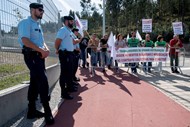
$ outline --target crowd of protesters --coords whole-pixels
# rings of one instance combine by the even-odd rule
[[[177,69],[179,65],[179,60],[178,56],[179,48],[183,47],[182,42],[179,38],[179,35],[173,35],[173,38],[168,42],[165,41],[163,36],[158,34],[156,42],[155,40],[155,42],[151,40],[151,38],[150,34],[146,34],[144,40],[140,40],[136,37],[136,33],[137,32],[133,31],[128,35],[130,35],[128,39],[124,38],[122,34],[118,34],[116,37],[114,45],[115,45],[115,50],[117,50],[120,48],[142,47],[163,47],[169,49],[170,62],[171,70],[172,73],[179,73],[178,69]],[[97,67],[101,67],[102,68],[102,72],[105,72],[105,66],[109,67],[108,68],[108,69],[115,68],[116,72],[119,72],[118,64],[117,60],[113,61],[111,60],[113,59],[110,55],[110,51],[108,43],[108,34],[104,35],[100,40],[94,32],[91,36],[84,36],[82,40],[87,40],[85,49],[83,47],[83,41],[81,43],[81,51],[82,65],[84,69],[86,67],[84,63],[88,63],[86,59],[90,54],[90,60],[91,66]],[[143,71],[151,73],[152,63],[153,62],[144,62],[142,63],[143,67]],[[131,72],[133,73],[137,73],[137,68],[139,64],[140,63],[125,63],[125,66],[127,66],[131,68]],[[158,62],[158,64],[157,71],[161,72],[162,70],[162,62]],[[85,51],[87,48],[86,52]],[[95,70],[90,70],[93,71]]]

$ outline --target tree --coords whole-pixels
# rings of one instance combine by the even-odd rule
[[[112,31],[117,32],[119,31],[117,31],[118,27],[118,19],[121,13],[120,13],[122,6],[121,7],[122,3],[122,0],[107,0],[106,3],[106,11],[108,19],[111,19],[107,21],[109,22],[107,25],[111,26],[109,25],[113,26]],[[114,22],[113,20],[114,18]]]
[[[81,0],[80,2],[82,9],[82,10],[81,14],[83,18],[86,18],[90,16],[91,12],[90,13],[91,9],[92,6],[91,5],[91,0]]]

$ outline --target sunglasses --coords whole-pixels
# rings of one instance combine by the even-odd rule
[[[39,8],[37,9],[41,12],[43,12],[45,11],[41,8]]]

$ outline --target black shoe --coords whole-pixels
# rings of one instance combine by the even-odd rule
[[[45,114],[37,110],[32,110],[34,111],[30,110],[27,112],[27,119],[41,118],[45,116]]]
[[[61,98],[68,100],[72,100],[74,98],[69,94],[68,93],[66,94],[61,95]]]
[[[151,70],[148,70],[149,73],[151,73]]]
[[[44,103],[43,105],[45,113],[45,121],[47,125],[51,125],[54,124],[54,119],[50,108],[49,103]]]
[[[51,125],[54,124],[54,119],[52,115],[53,114],[45,116],[45,120],[47,125]]]
[[[105,72],[105,69],[102,69],[102,72]]]
[[[111,69],[111,65],[108,65],[108,69]]]
[[[175,71],[173,67],[171,67],[172,74],[173,73],[175,73]]]
[[[78,90],[79,89],[75,86],[73,86],[73,87],[68,89],[68,92],[77,92]]]
[[[174,73],[179,73],[177,74],[181,73],[177,70],[176,69]]]

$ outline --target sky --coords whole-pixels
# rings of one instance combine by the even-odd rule
[[[61,16],[68,15],[70,10],[72,10],[76,12],[77,11],[81,12],[82,10],[81,6],[80,5],[80,0],[54,0],[54,2],[57,7],[60,11]],[[97,7],[99,7],[98,4],[102,4],[103,3],[102,0],[91,0],[91,2],[96,4]],[[99,10],[100,12],[100,9]]]

